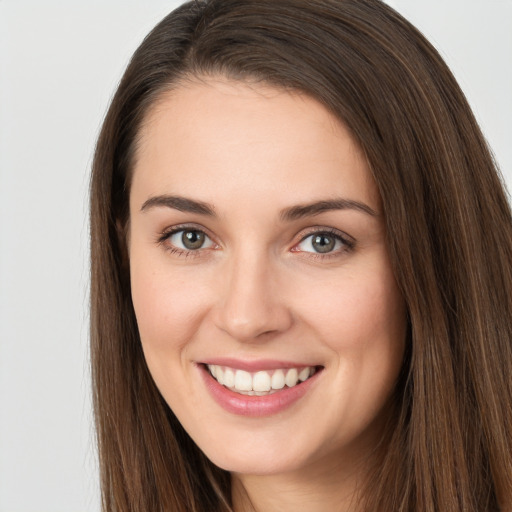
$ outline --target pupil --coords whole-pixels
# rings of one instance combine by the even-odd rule
[[[320,253],[326,253],[332,251],[334,247],[335,241],[334,237],[323,234],[317,235],[313,238],[312,244],[316,251]]]
[[[193,249],[198,249],[203,245],[205,236],[203,232],[197,231],[184,231],[182,237],[182,242],[184,246],[188,249],[195,250]]]

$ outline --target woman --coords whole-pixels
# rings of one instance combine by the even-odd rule
[[[504,511],[512,509],[512,326],[512,222],[505,194],[489,151],[463,95],[440,56],[410,24],[378,0],[211,0],[187,3],[162,20],[136,51],[112,102],[98,142],[93,169],[91,207],[92,253],[92,361],[104,510],[243,511],[255,510]]]

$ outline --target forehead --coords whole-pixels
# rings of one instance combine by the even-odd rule
[[[258,193],[268,193],[272,190],[285,188],[291,202],[313,200],[318,196],[333,195],[356,195],[359,199],[376,204],[378,196],[363,153],[346,127],[320,103],[307,95],[275,88],[267,85],[242,83],[219,78],[214,80],[188,82],[164,94],[148,113],[141,129],[135,162],[132,188],[147,195],[165,192],[171,192],[195,196],[199,193],[203,199],[213,203],[224,195]],[[338,183],[342,190],[333,190]]]

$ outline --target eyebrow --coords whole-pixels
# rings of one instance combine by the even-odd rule
[[[340,198],[336,199],[316,201],[308,204],[294,206],[286,209],[281,212],[281,219],[285,221],[291,221],[300,219],[306,217],[318,215],[326,211],[339,210],[355,210],[369,215],[373,217],[379,216],[376,211],[366,204],[358,201],[347,199]]]
[[[339,210],[355,210],[373,216],[378,216],[376,211],[366,204],[358,201],[347,199],[339,198],[337,199],[316,201],[308,204],[292,206],[281,211],[280,216],[281,220],[286,221],[292,221],[307,217],[318,215],[326,211]],[[143,203],[140,211],[146,211],[155,207],[165,207],[174,209],[179,211],[215,217],[216,214],[214,206],[208,203],[180,196],[168,195],[158,195],[150,198]]]
[[[213,217],[216,216],[214,207],[207,203],[179,196],[165,195],[161,195],[152,197],[145,201],[141,208],[141,211],[145,211],[151,208],[158,207],[166,207],[189,213],[194,213]]]

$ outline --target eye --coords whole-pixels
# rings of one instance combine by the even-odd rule
[[[294,250],[297,251],[321,254],[336,253],[344,250],[348,250],[353,247],[353,243],[336,233],[328,231],[318,231],[308,235],[301,240],[300,243],[295,246]]]
[[[174,248],[180,251],[196,251],[200,249],[207,249],[215,246],[214,242],[202,231],[197,229],[180,229],[171,232],[165,236],[166,242]]]

